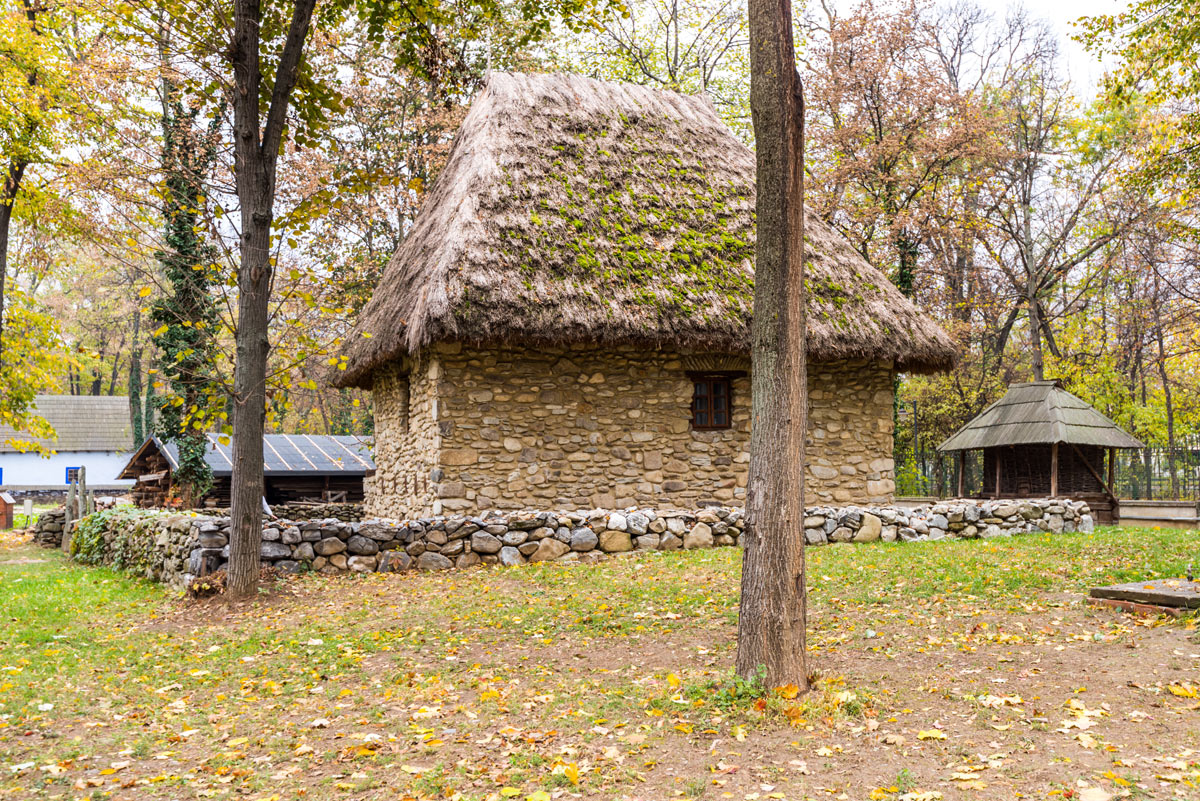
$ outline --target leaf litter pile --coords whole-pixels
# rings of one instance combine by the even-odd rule
[[[541,565],[435,574],[374,575],[353,579],[302,577],[274,583],[252,602],[183,601],[159,587],[107,570],[83,568],[10,539],[0,545],[0,801],[7,799],[608,799],[1004,799],[1200,798],[1200,641],[1195,618],[1139,618],[1086,607],[1080,598],[1091,585],[1178,575],[1200,548],[1197,532],[1103,529],[1089,535],[1028,536],[998,541],[830,546],[809,551],[811,693],[733,676],[740,556],[738,549],[643,554],[590,566]]]

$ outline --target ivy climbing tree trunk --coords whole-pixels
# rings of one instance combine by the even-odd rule
[[[133,320],[132,344],[127,385],[130,411],[130,418],[134,449],[138,449],[149,433],[144,425],[142,405],[142,341],[140,335],[141,311],[135,305]]]
[[[205,180],[216,158],[220,113],[206,126],[198,126],[199,104],[186,110],[180,86],[171,77],[161,81],[164,191],[164,249],[156,253],[167,289],[154,300],[150,314],[155,329],[151,337],[159,352],[158,367],[168,392],[158,404],[158,423],[146,420],[146,433],[156,430],[178,447],[178,464],[172,475],[172,487],[178,487],[185,507],[196,505],[212,486],[214,476],[207,462],[208,432],[212,427],[212,366],[216,358],[214,336],[218,321],[217,305],[211,291],[217,250],[204,238],[201,210],[205,204]]]
[[[240,205],[240,263],[238,271],[238,313],[235,343],[231,533],[227,588],[232,597],[244,597],[256,591],[259,569],[264,478],[263,436],[265,420],[269,306],[272,272],[270,249],[278,155],[293,90],[296,84],[304,46],[316,0],[296,0],[274,78],[265,120],[261,119],[260,107],[263,72],[260,60],[262,12],[260,0],[234,0],[234,34],[228,54],[234,73],[233,109],[236,189]]]
[[[806,335],[803,251],[803,135],[804,93],[795,67],[790,0],[749,0],[749,26],[751,50],[751,108],[756,144],[757,174],[755,283],[752,337],[752,427],[738,633],[737,672],[745,678],[761,675],[768,687],[792,684],[806,691],[806,597],[803,524],[803,483],[807,418]]]

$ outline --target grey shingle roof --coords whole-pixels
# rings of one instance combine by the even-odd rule
[[[117,396],[38,395],[35,399],[36,413],[48,421],[58,435],[56,440],[38,441],[44,446],[59,452],[120,452],[133,450],[128,396]],[[0,426],[0,452],[14,452],[18,449],[7,443],[11,439],[29,441],[29,437],[6,426]]]
[[[264,473],[269,476],[302,473],[317,475],[363,475],[374,469],[370,446],[361,438],[354,436],[291,434],[264,435]],[[205,458],[215,477],[232,475],[232,446],[221,443],[219,435],[208,434],[209,443]],[[154,436],[153,443],[165,455],[173,470],[179,466],[178,446]],[[135,479],[137,471],[132,467],[137,459],[136,453],[120,476]]]
[[[938,451],[954,451],[1020,444],[1068,443],[1120,448],[1142,448],[1143,444],[1085,402],[1063,389],[1056,380],[1012,384],[1005,396],[985,410],[939,446]]]

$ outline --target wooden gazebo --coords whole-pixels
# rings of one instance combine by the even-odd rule
[[[938,451],[959,453],[958,495],[965,496],[965,455],[970,450],[983,451],[983,478],[978,497],[997,498],[1062,497],[1087,501],[1098,522],[1114,523],[1119,521],[1119,505],[1113,489],[1115,474],[1115,449],[1145,446],[1087,403],[1065,390],[1057,379],[1013,384],[1005,395],[939,446]]]

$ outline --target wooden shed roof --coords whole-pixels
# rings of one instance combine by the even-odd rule
[[[1084,401],[1066,391],[1057,380],[1011,384],[1005,396],[985,410],[939,446],[938,451],[959,451],[1010,445],[1030,444],[1067,443],[1119,448],[1142,448],[1143,444]]]
[[[291,474],[324,475],[365,475],[374,469],[370,446],[362,439],[354,436],[291,434],[264,435],[264,474],[268,476],[281,476]],[[155,449],[162,453],[173,470],[179,467],[178,445],[152,436],[137,450],[118,478],[137,478],[140,469],[137,465],[148,450]],[[223,444],[217,434],[209,434],[205,458],[214,476],[223,477],[232,475],[232,446]]]

